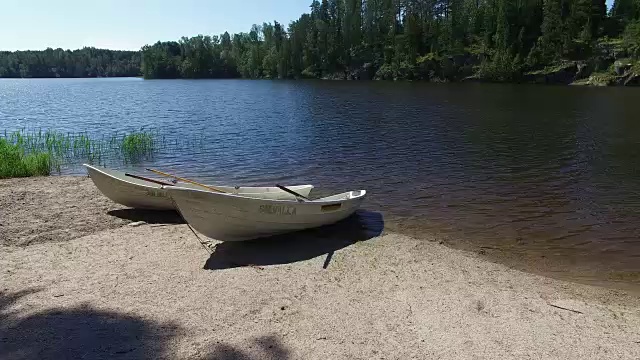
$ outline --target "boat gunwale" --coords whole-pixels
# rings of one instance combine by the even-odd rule
[[[148,187],[156,189],[166,189],[165,185],[155,184],[146,180],[138,179],[142,182],[144,182],[144,184],[133,182],[128,179],[126,179],[126,175],[122,177],[115,176],[109,173],[104,171],[101,169],[91,165],[84,164],[82,165],[86,167],[96,171],[106,176],[119,181],[124,182],[131,185]]]
[[[87,164],[83,164],[84,167],[89,168],[111,178],[131,185],[147,187],[155,189],[164,189],[164,190],[180,188],[181,189],[197,191],[207,193],[215,193],[211,191],[192,188],[176,185],[167,186],[153,183],[145,180],[139,179],[143,184],[131,181],[126,177],[126,173],[116,170],[111,171],[121,172],[123,175],[122,177],[116,176],[92,165]],[[238,189],[250,189],[254,188],[259,189],[277,189],[276,187],[260,186],[252,187],[254,186],[242,186]],[[306,189],[310,187],[312,191],[316,187],[311,184],[304,184],[300,185],[288,186],[295,189],[302,188]],[[219,193],[226,195],[236,195],[242,197],[247,197],[241,194],[258,194],[267,193],[268,191],[264,192],[248,192],[239,194],[225,193]],[[211,185],[230,189],[233,187],[220,185]],[[284,200],[287,201],[294,201],[292,200]]]
[[[261,201],[302,205],[327,205],[348,202],[360,199],[365,197],[367,193],[366,190],[355,190],[349,191],[328,196],[329,197],[346,194],[350,194],[354,192],[359,191],[359,194],[356,196],[339,200],[322,200],[328,197],[321,198],[316,200],[302,201],[283,199],[263,199],[244,196],[247,194],[216,193],[209,191],[194,189],[178,186],[173,186],[171,187],[164,187],[170,193],[174,191],[181,192],[187,192],[191,191],[195,192],[204,193],[208,195],[236,197],[247,200],[257,201]]]

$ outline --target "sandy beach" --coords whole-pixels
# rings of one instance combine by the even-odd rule
[[[483,259],[482,255],[448,248],[429,235],[414,238],[384,231],[375,214],[364,213],[350,223],[259,243],[201,243],[175,213],[156,213],[125,209],[107,200],[86,177],[51,177],[0,180],[0,359],[56,359],[67,358],[104,359],[590,359],[640,359],[640,297],[634,293],[561,281],[515,270]]]

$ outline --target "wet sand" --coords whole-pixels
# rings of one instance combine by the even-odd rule
[[[450,249],[431,236],[411,237],[379,231],[376,215],[364,213],[350,223],[259,243],[219,243],[209,240],[204,247],[176,214],[126,210],[102,197],[87,178],[71,177],[0,180],[0,359],[87,358],[293,359],[522,358],[551,359],[640,359],[640,297],[634,293],[566,282],[518,271],[487,261],[479,254]]]

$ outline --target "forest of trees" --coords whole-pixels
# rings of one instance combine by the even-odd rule
[[[143,75],[146,79],[163,78],[235,78],[412,79],[438,81],[453,81],[472,78],[494,81],[519,81],[524,76],[560,66],[569,62],[580,63],[583,74],[611,71],[616,60],[623,59],[640,72],[640,0],[616,0],[609,11],[604,0],[314,0],[308,12],[286,26],[277,22],[255,25],[246,33],[199,36],[144,46],[140,52],[102,50],[91,48],[73,51],[48,49],[44,51],[0,52],[0,77],[82,77]]]
[[[141,75],[140,71],[141,53],[137,51],[119,51],[90,48],[72,51],[68,50],[49,48],[43,51],[18,51],[14,52],[0,51],[0,78],[52,78],[61,77],[65,78],[72,77],[104,77],[137,76]]]
[[[233,77],[256,78],[357,78],[459,80],[469,76],[498,81],[515,81],[524,74],[567,61],[588,60],[593,71],[604,71],[619,57],[637,58],[640,54],[640,0],[617,0],[608,12],[604,0],[316,0],[310,6],[310,13],[304,14],[286,28],[278,22],[254,25],[248,33],[183,38],[178,41],[160,42],[143,48],[142,72],[145,78],[214,78]]]

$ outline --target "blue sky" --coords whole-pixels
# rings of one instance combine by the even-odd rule
[[[74,49],[86,46],[115,49],[139,49],[142,45],[160,40],[175,40],[183,36],[193,36],[199,34],[221,34],[226,30],[232,33],[250,30],[251,24],[278,21],[286,25],[304,12],[308,11],[312,0],[107,0],[98,1],[84,0],[12,0],[3,2],[0,12],[0,50],[17,50],[55,48]],[[613,0],[607,0],[609,7]]]
[[[86,46],[115,49],[139,49],[142,45],[160,40],[176,40],[183,36],[194,36],[200,34],[221,34],[226,30],[232,33],[250,30],[251,24],[277,21],[287,25],[291,21],[296,19],[304,12],[308,12],[312,0],[107,0],[96,1],[86,0],[4,0],[0,9],[0,50],[17,50],[55,48],[74,49]]]

